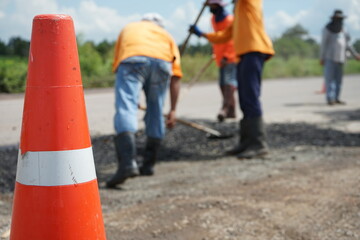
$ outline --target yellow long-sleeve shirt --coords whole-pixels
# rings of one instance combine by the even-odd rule
[[[264,27],[262,11],[262,0],[238,0],[235,6],[234,17],[234,21],[232,25],[225,30],[212,33],[203,34],[210,42],[215,43],[223,43],[232,39],[234,40],[235,53],[239,56],[251,52],[260,52],[265,54],[274,55],[275,53],[272,43],[270,39],[266,33]]]
[[[141,21],[127,24],[121,32],[117,40],[115,47],[114,60],[112,69],[115,73],[120,63],[127,58],[134,56],[145,56],[164,60],[172,63],[173,76],[182,77],[182,73],[180,63],[180,55],[178,47],[171,36],[166,30],[152,22],[146,21]]]

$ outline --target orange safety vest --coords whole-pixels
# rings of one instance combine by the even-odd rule
[[[228,63],[235,63],[236,61],[236,57],[233,40],[230,40],[229,42],[217,44],[213,44],[213,52],[215,55],[215,59],[218,66],[221,66],[221,59],[226,58]],[[222,21],[218,22],[215,21],[215,16],[213,15],[211,20],[214,31],[220,31],[225,29],[231,25],[233,23],[234,17],[231,15],[226,16]]]

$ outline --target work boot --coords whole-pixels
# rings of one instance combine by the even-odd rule
[[[226,102],[225,93],[226,95],[225,89],[226,91],[225,85],[220,85],[220,87],[222,98],[222,106],[217,116],[217,118],[219,122],[223,122],[225,119],[227,114],[226,107]]]
[[[232,85],[225,85],[225,95],[227,112],[226,114],[226,118],[236,118],[236,112],[235,110],[236,108],[235,93],[237,89],[237,88]]]
[[[148,137],[144,153],[144,158],[142,164],[142,165],[139,170],[140,170],[140,174],[144,176],[149,176],[154,175],[154,166],[157,160],[158,153],[161,145],[161,139],[157,138]]]
[[[117,186],[116,185],[124,183],[128,178],[134,177],[138,175],[138,169],[137,164],[135,160],[136,155],[136,151],[135,134],[130,132],[124,132],[115,136],[114,141],[118,162],[118,168],[115,174],[110,180],[105,183],[108,188],[113,188]]]
[[[227,151],[226,154],[227,155],[237,155],[244,151],[247,148],[249,140],[246,122],[243,118],[239,123],[239,141],[237,146],[236,146],[232,149]]]
[[[342,105],[346,105],[346,102],[342,101],[338,99],[336,99],[334,103],[337,104]]]
[[[261,116],[256,118],[249,118],[243,119],[243,125],[242,125],[245,137],[245,139],[241,141],[244,144],[241,146],[244,146],[241,152],[237,156],[237,158],[242,159],[247,158],[245,159],[260,157],[264,155],[268,154],[268,147],[266,141],[266,135],[263,120]]]

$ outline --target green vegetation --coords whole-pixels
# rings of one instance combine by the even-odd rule
[[[78,49],[79,53],[79,58],[81,69],[83,84],[85,88],[91,88],[108,87],[113,85],[114,79],[113,75],[111,71],[112,65],[112,57],[113,45],[108,43],[105,41],[97,45],[92,42],[79,43]]]
[[[284,32],[282,36],[273,40],[276,55],[266,63],[263,74],[265,79],[288,77],[317,76],[322,76],[322,67],[319,63],[318,57],[319,53],[319,44],[313,39],[308,36],[308,32],[300,25],[296,25]],[[84,88],[112,87],[115,79],[114,75],[111,71],[113,55],[114,42],[103,41],[97,44],[90,41],[83,41],[80,35],[77,41],[83,82]],[[24,91],[27,68],[27,61],[30,43],[18,37],[12,37],[7,44],[0,40],[0,92],[12,93]],[[182,67],[184,75],[183,82],[190,82],[208,62],[211,57],[211,44],[202,45],[198,44],[187,47],[185,55],[182,58]],[[202,75],[199,81],[215,81],[218,77],[218,69],[214,61]],[[349,60],[345,66],[345,74],[351,74],[360,73],[360,63],[354,60]],[[354,48],[360,53],[360,39],[354,42]]]
[[[205,54],[196,54],[192,56],[188,54],[185,54],[182,58],[182,65],[183,75],[184,75],[182,79],[183,82],[188,82],[192,81],[195,76],[199,73],[210,60],[211,58],[211,54],[203,55]],[[214,60],[211,64],[204,72],[201,76],[199,80],[200,81],[209,81],[216,80],[218,77],[218,69],[216,65]]]
[[[25,88],[25,81],[27,69],[27,61],[23,58],[15,57],[9,58],[5,57],[1,57],[0,60],[0,92],[15,93],[19,92],[23,92]]]

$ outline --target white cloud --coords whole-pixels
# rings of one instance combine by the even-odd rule
[[[77,34],[81,33],[86,40],[90,39],[98,42],[104,39],[115,40],[121,29],[127,23],[141,19],[141,11],[128,14],[124,13],[120,14],[115,8],[105,7],[101,5],[101,1],[89,0],[71,1],[71,7],[64,7],[62,0],[0,0],[0,35],[2,39],[7,41],[11,36],[20,36],[27,39],[30,39],[32,20],[35,15],[49,13],[59,13],[68,14],[73,17]],[[300,6],[298,11],[293,9],[291,15],[287,9],[282,9],[280,5],[277,12],[266,12],[265,24],[267,31],[272,38],[278,37],[288,28],[298,23],[308,30],[312,36],[319,40],[321,30],[327,22],[334,9],[340,7],[348,17],[345,23],[347,29],[354,39],[360,38],[360,0],[313,0],[310,4]],[[186,38],[189,25],[193,23],[199,12],[201,6],[197,0],[179,1],[176,9],[166,9],[163,13],[165,20],[166,29],[173,35],[177,43],[181,43]],[[205,32],[211,31],[210,18],[208,9],[205,9],[203,15],[200,19],[198,26]],[[207,42],[194,36],[191,39],[191,43],[202,42]]]
[[[94,1],[89,0],[85,0],[80,3],[79,9],[76,10],[73,16],[75,22],[76,32],[84,34],[85,39],[89,39],[97,41],[101,41],[105,39],[111,40],[115,40],[120,30],[125,24],[134,20],[137,20],[141,17],[137,14],[126,16],[120,16],[116,10],[110,8],[98,6]]]
[[[284,11],[278,11],[272,16],[266,19],[265,18],[265,23],[267,30],[269,34],[272,38],[278,37],[287,29],[297,24],[301,23],[305,19],[308,17],[309,13],[308,11],[303,10],[296,13],[298,14],[292,15],[289,14]]]
[[[26,39],[30,39],[32,22],[33,17],[36,15],[48,13],[59,13],[59,8],[55,0],[34,0],[30,1],[26,0],[16,0],[14,1],[7,1],[7,3],[2,5],[4,10],[8,8],[13,10],[6,14],[3,19],[6,19],[6,21],[1,21],[0,25],[2,40],[7,40],[13,36],[20,36]]]
[[[167,22],[166,27],[168,31],[172,34],[178,44],[181,44],[186,38],[188,34],[188,30],[190,25],[194,23],[199,13],[200,9],[198,9],[194,1],[189,1],[176,8]],[[211,31],[210,26],[210,18],[208,12],[204,11],[199,20],[197,25],[204,31]],[[190,43],[195,43],[199,42],[203,43],[207,41],[194,36],[190,38]]]
[[[349,26],[353,29],[357,31],[360,31],[360,2],[357,0],[351,0],[350,6],[351,6],[349,10],[349,17],[347,18],[347,22]]]
[[[26,39],[30,39],[31,31],[31,26],[33,17],[39,14],[69,14],[74,20],[75,29],[77,34],[81,34],[85,40],[92,40],[99,42],[105,39],[115,41],[120,31],[127,23],[138,20],[142,17],[139,13],[124,15],[120,15],[118,11],[112,8],[100,6],[93,0],[82,0],[77,6],[71,7],[67,7],[61,6],[61,1],[57,0],[16,0],[13,2],[6,0],[0,4],[4,9],[9,8],[14,9],[6,16],[10,21],[0,21],[0,36],[6,41],[13,36],[20,36]],[[182,42],[187,33],[188,26],[195,18],[198,13],[194,1],[189,1],[169,14],[170,17],[164,16],[166,29],[172,34],[178,43]],[[1,11],[0,12],[0,18],[6,14]],[[201,21],[201,25],[208,25],[208,24]]]
[[[360,39],[360,0],[316,0],[312,5],[306,6],[294,14],[290,14],[284,11],[278,11],[273,14],[268,14],[265,23],[268,33],[272,38],[281,36],[281,35],[286,29],[300,23],[309,33],[312,37],[319,41],[322,28],[327,24],[334,10],[339,8],[348,16],[345,21],[345,27],[352,36],[352,39]]]

